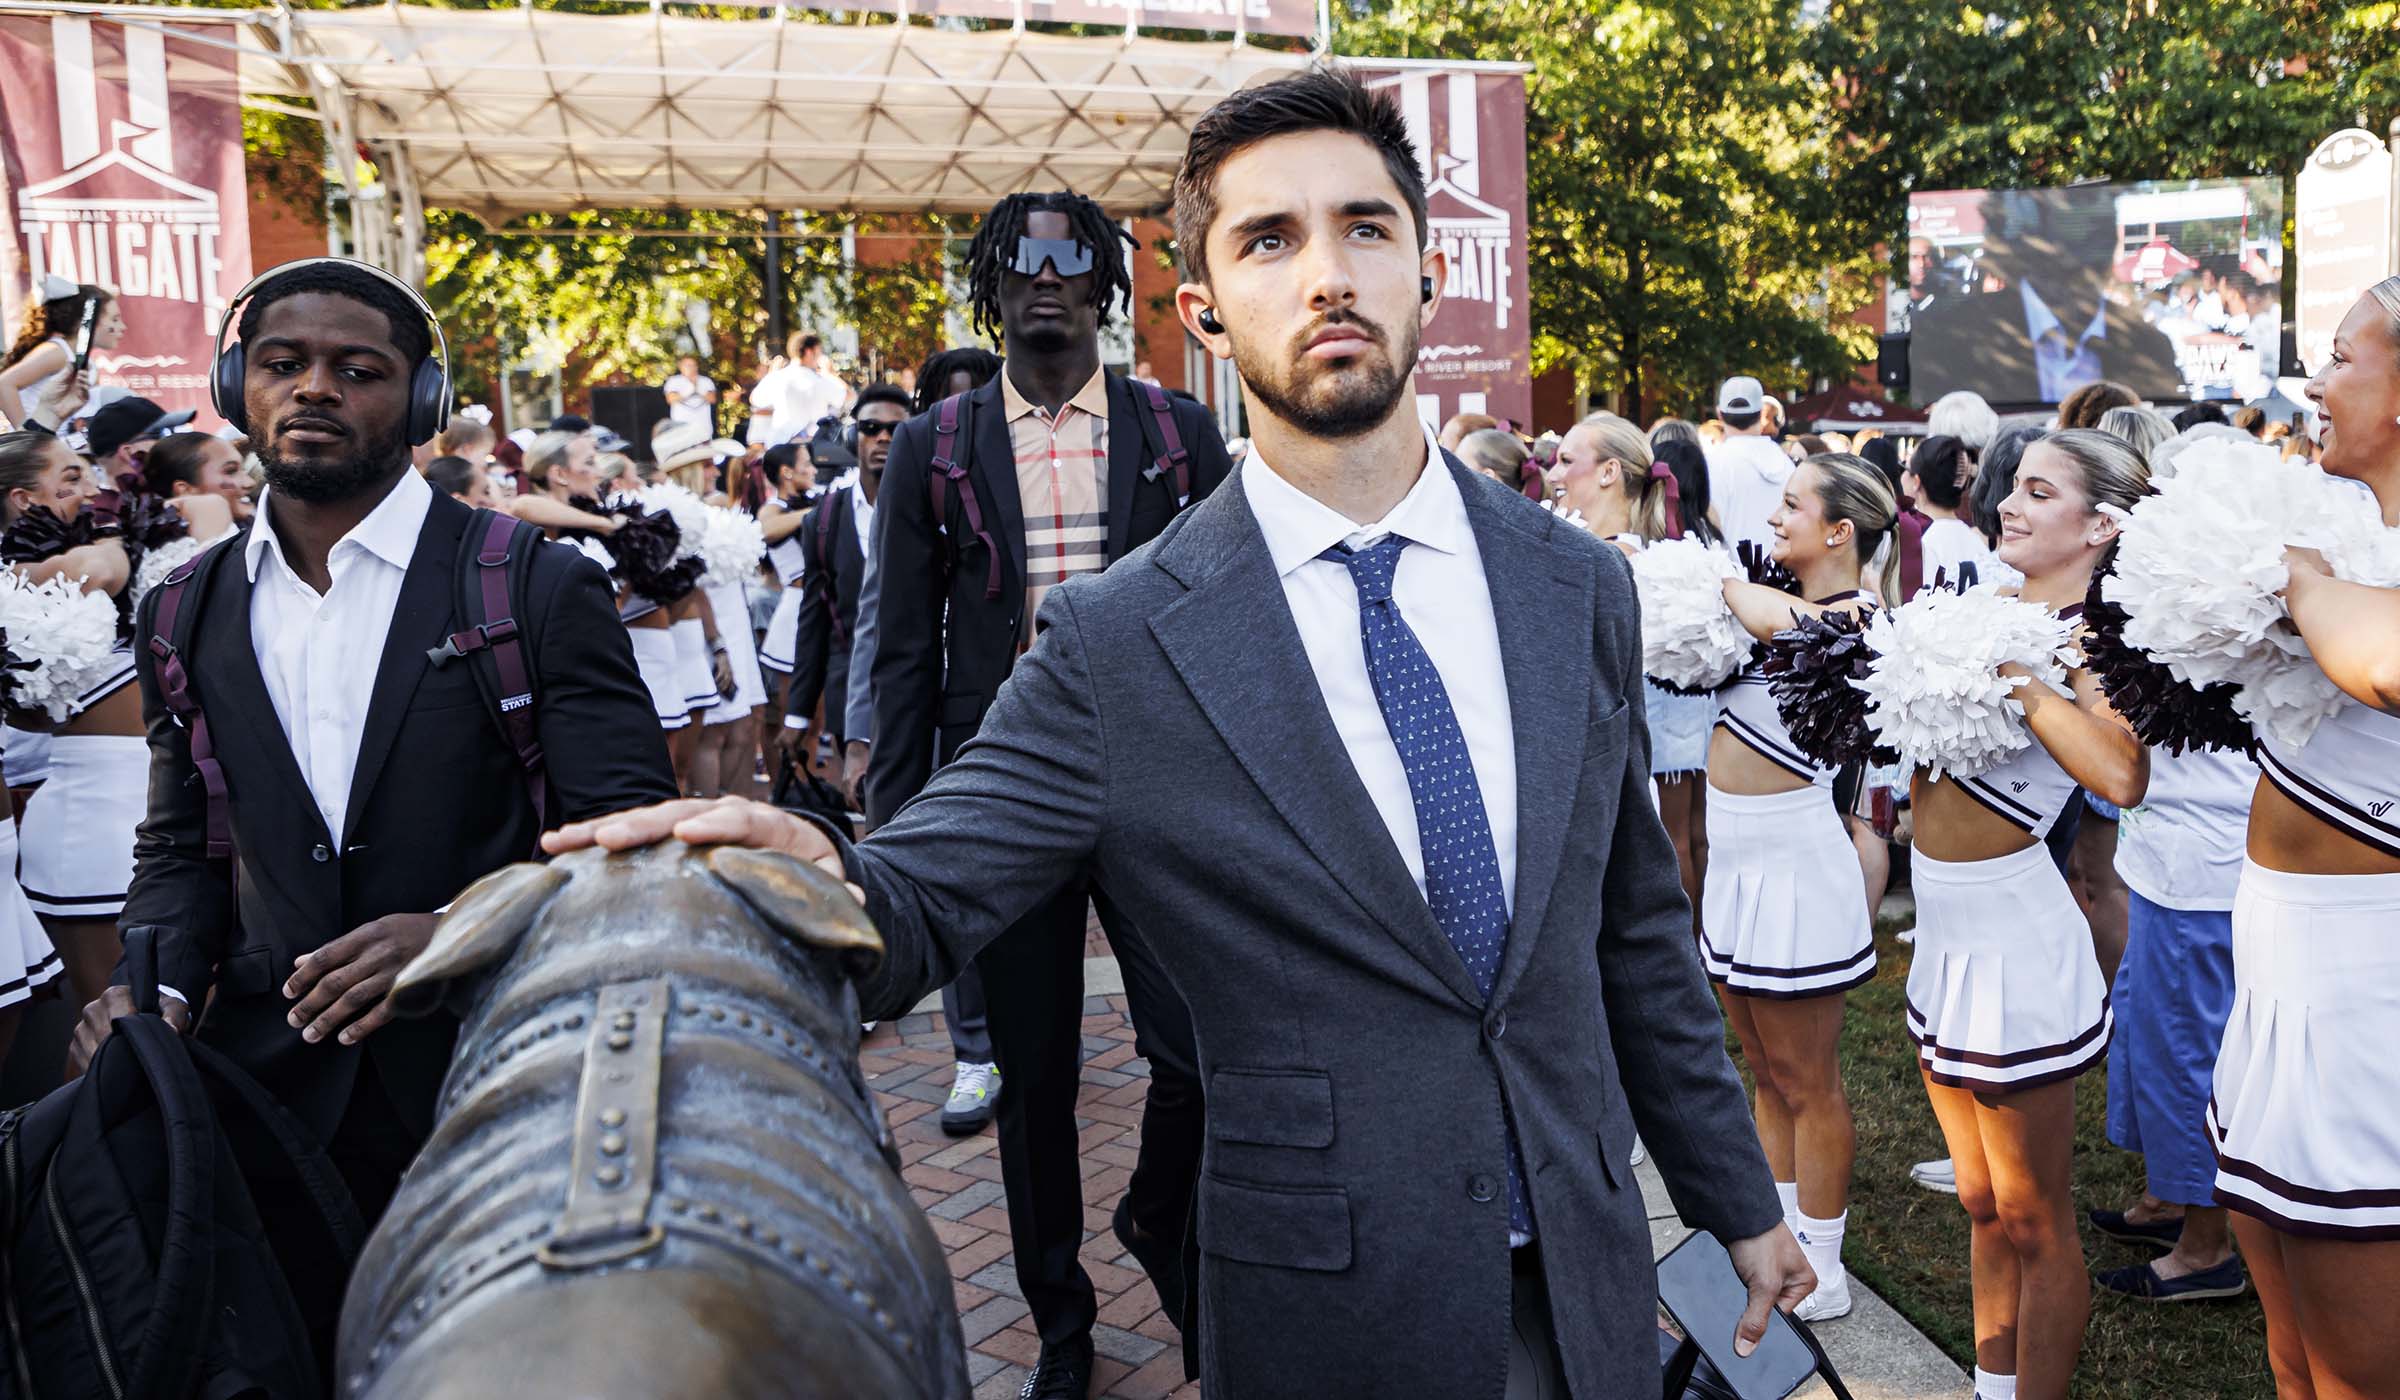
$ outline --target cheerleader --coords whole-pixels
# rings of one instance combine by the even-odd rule
[[[1876,968],[1871,923],[1850,840],[1831,793],[1837,770],[1804,754],[1786,728],[1758,662],[1752,661],[1726,690],[1707,753],[1707,869],[1702,908],[1702,958],[1754,1074],[1756,1127],[1791,1225],[1819,1279],[1818,1289],[1794,1311],[1807,1321],[1843,1317],[1852,1305],[1841,1250],[1856,1137],[1838,1060],[1846,990],[1870,981]],[[1781,506],[1769,518],[1772,557],[1799,581],[1800,596],[1737,579],[1725,580],[1726,600],[1745,629],[1764,642],[1805,614],[1858,611],[1865,603],[1861,576],[1893,528],[1898,506],[1880,472],[1857,456],[1830,454],[1806,459],[1786,482]]]
[[[2393,1299],[2400,1296],[2400,1060],[2390,1042],[2400,1018],[2400,644],[2400,591],[2337,580],[2315,551],[2291,549],[2284,598],[2292,624],[2341,698],[2340,708],[2301,746],[2260,734],[2260,770],[2232,921],[2234,998],[2215,1072],[2209,1120],[2217,1151],[2216,1198],[2235,1212],[2234,1233],[2265,1306],[2270,1358],[2282,1400],[2337,1400],[2390,1395],[2400,1370],[2400,1329],[2392,1325]],[[2337,331],[2332,358],[2306,391],[2324,416],[2321,470],[2369,488],[2387,528],[2400,522],[2400,279],[2384,279],[2356,304]]]
[[[1677,443],[1658,451],[1680,453],[1695,466],[1686,468],[1699,488],[1696,496],[1682,490],[1683,479],[1667,461],[1655,460],[1648,440],[1630,421],[1606,412],[1590,415],[1560,439],[1556,460],[1544,473],[1556,508],[1632,554],[1656,539],[1689,537],[1720,544],[1723,538],[1707,518],[1705,462],[1695,447]],[[1706,853],[1704,775],[1716,703],[1712,695],[1673,692],[1644,681],[1655,800],[1676,853],[1683,886],[1693,906],[1697,933]]]
[[[64,719],[51,724],[48,777],[28,802],[16,869],[26,899],[47,928],[80,1005],[98,997],[108,984],[120,951],[115,922],[132,877],[135,830],[147,813],[148,750],[130,643],[121,630],[107,665],[95,668]],[[121,538],[88,539],[86,509],[98,486],[85,464],[61,442],[40,433],[14,433],[0,439],[0,553],[25,581],[78,580],[83,591],[122,595],[134,579],[134,565]],[[172,501],[194,538],[213,539],[231,528],[231,510],[221,496],[200,493]],[[0,962],[14,960],[18,941],[0,928]],[[0,985],[13,979],[14,971],[0,969]]]
[[[2066,1396],[2089,1311],[2089,1287],[2071,1203],[2074,1079],[2104,1057],[2112,1014],[2085,920],[2042,841],[2081,786],[2122,807],[2140,802],[2148,777],[2147,752],[2083,668],[2067,673],[2072,695],[2057,693],[2012,664],[2001,674],[2028,677],[2015,693],[2031,743],[1995,767],[1961,779],[1918,768],[1911,785],[1916,834],[1912,874],[1919,909],[1906,1012],[1925,1084],[1951,1153],[1959,1197],[1970,1218],[1978,1393],[1982,1400],[2044,1400]],[[2079,614],[2094,572],[2119,526],[2100,506],[2129,509],[2147,488],[2143,460],[2120,439],[2075,429],[2042,439],[2025,449],[2011,494],[2001,504],[2000,560],[2025,576],[2018,596],[2066,618]]]
[[[51,273],[42,279],[41,300],[29,309],[26,328],[0,361],[0,410],[12,425],[23,427],[50,390],[74,377],[75,342],[87,309],[94,315],[91,347],[95,352],[113,349],[124,335],[125,323],[113,292],[97,286],[80,285]],[[40,420],[56,430],[83,414],[89,400],[80,394],[74,404],[58,416]]]

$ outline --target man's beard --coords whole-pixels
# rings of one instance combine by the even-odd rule
[[[1331,325],[1353,325],[1382,346],[1392,344],[1379,325],[1352,311],[1330,315],[1296,339],[1288,357],[1281,364],[1269,364],[1236,340],[1234,362],[1248,388],[1272,414],[1312,437],[1343,441],[1361,436],[1385,423],[1408,389],[1419,346],[1419,327],[1413,318],[1407,322],[1396,359],[1379,361],[1371,355],[1360,355],[1355,363],[1338,369],[1318,366],[1304,357],[1305,340]]]
[[[407,465],[410,451],[405,441],[396,438],[388,443],[326,463],[302,463],[283,458],[271,445],[258,448],[265,483],[277,494],[311,504],[330,503],[348,499],[389,476],[395,467]]]

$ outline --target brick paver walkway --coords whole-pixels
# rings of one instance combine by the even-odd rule
[[[1016,1283],[995,1134],[990,1128],[968,1139],[946,1137],[937,1120],[954,1072],[949,1039],[939,1012],[882,1023],[862,1045],[861,1067],[894,1129],[907,1181],[948,1254],[977,1397],[1015,1397],[1040,1345]],[[1087,1232],[1081,1258],[1099,1300],[1093,1396],[1116,1400],[1198,1397],[1198,1386],[1184,1381],[1178,1333],[1160,1312],[1154,1290],[1133,1259],[1120,1250],[1110,1229],[1110,1216],[1135,1164],[1148,1064],[1136,1055],[1122,996],[1094,996],[1085,1001],[1083,1085],[1079,1102]],[[1093,953],[1106,953],[1094,932]]]

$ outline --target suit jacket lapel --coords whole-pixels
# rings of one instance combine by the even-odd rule
[[[286,802],[321,839],[326,839],[322,817],[290,746],[261,671],[250,625],[253,586],[244,564],[245,536],[223,546],[233,553],[216,567],[214,593],[194,629],[196,654],[189,663],[226,770],[239,783],[245,775],[267,772],[287,787]],[[246,528],[266,528],[262,519]]]
[[[1106,377],[1110,410],[1109,423],[1106,559],[1112,563],[1126,552],[1134,500],[1149,453],[1141,424],[1148,411],[1131,382],[1112,374]]]
[[[427,654],[447,637],[453,610],[454,576],[462,508],[439,494],[429,511],[403,580],[376,675],[363,727],[344,822],[345,831],[354,833],[418,684],[429,664]]]
[[[1151,630],[1192,695],[1233,754],[1292,830],[1365,911],[1378,920],[1444,986],[1471,1007],[1483,1004],[1477,987],[1419,892],[1334,727],[1237,473],[1193,511],[1156,561],[1192,589],[1150,621]]]
[[[973,450],[969,465],[988,526],[1013,565],[1013,585],[1021,591],[1026,574],[1024,512],[1016,474],[1012,437],[1000,378],[997,374],[973,396]]]
[[[1491,595],[1512,719],[1517,789],[1517,864],[1511,929],[1494,985],[1493,1002],[1501,1002],[1523,970],[1544,921],[1573,813],[1593,686],[1592,570],[1560,554],[1545,538],[1551,529],[1568,528],[1552,517],[1525,523],[1503,513],[1474,476],[1452,459],[1448,462],[1467,505]]]

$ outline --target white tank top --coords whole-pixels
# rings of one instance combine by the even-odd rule
[[[26,411],[53,429],[62,429],[88,406],[88,400],[78,402],[57,422],[51,422],[42,417],[43,411],[39,406],[42,397],[51,391],[59,382],[72,376],[74,372],[72,344],[63,336],[52,335],[44,343],[58,345],[67,352],[67,363],[59,370],[41,379],[21,387],[19,391]]]
[[[2400,857],[2400,717],[2369,708],[2345,696],[2341,708],[2323,722],[2303,747],[2287,747],[2260,731],[2257,759],[2262,772],[2286,797],[2359,841],[2386,854]]]
[[[1823,765],[1801,751],[1793,741],[1771,693],[1769,681],[1753,659],[1722,692],[1716,725],[1769,761],[1819,787],[1831,788],[1839,768]],[[1821,605],[1845,601],[1862,596],[1854,591],[1815,601]]]

